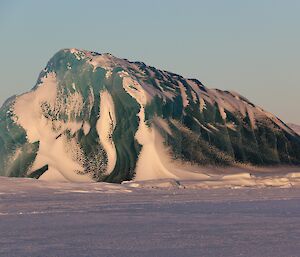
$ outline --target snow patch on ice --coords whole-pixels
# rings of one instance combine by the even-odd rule
[[[114,105],[113,100],[111,96],[107,90],[100,92],[100,116],[98,122],[97,120],[96,128],[102,145],[107,154],[108,160],[106,174],[110,174],[113,170],[115,166],[117,158],[116,148],[112,139],[112,135],[116,125],[116,121]]]
[[[87,175],[79,175],[78,172],[83,171],[83,167],[74,158],[72,154],[75,150],[73,145],[71,152],[69,148],[69,141],[67,137],[64,133],[67,129],[70,133],[74,133],[82,127],[82,123],[74,121],[70,121],[66,123],[62,121],[53,121],[45,117],[41,107],[43,103],[47,103],[47,106],[54,107],[56,103],[57,91],[57,85],[55,73],[49,73],[46,77],[42,78],[42,84],[35,90],[20,96],[16,100],[14,106],[15,122],[25,129],[27,136],[27,138],[30,143],[39,142],[39,148],[37,156],[29,173],[48,164],[49,170],[44,173],[44,178],[48,177],[52,179],[64,177],[66,180],[77,181],[91,181],[91,178]],[[75,95],[73,103],[75,103],[74,107],[76,107],[78,102],[79,96]],[[56,130],[52,128],[55,124]],[[79,147],[76,151],[80,151]]]
[[[139,143],[143,146],[139,155],[136,167],[136,180],[143,180],[163,178],[168,178],[169,177],[176,178],[176,176],[171,173],[165,165],[165,163],[171,163],[168,157],[165,153],[163,146],[163,139],[155,127],[150,128],[146,125],[145,118],[145,112],[146,96],[140,85],[129,77],[123,77],[123,87],[129,95],[130,95],[139,103],[140,107],[140,112],[138,113],[139,121],[139,126],[137,131],[135,137]],[[133,85],[136,89],[132,89]]]
[[[186,91],[186,89],[182,83],[183,82],[178,81],[178,83],[182,99],[183,103],[183,107],[186,108],[188,106],[189,102],[188,97]]]
[[[89,134],[91,127],[91,126],[88,121],[84,121],[83,124],[82,129],[83,127],[83,131],[85,136]]]

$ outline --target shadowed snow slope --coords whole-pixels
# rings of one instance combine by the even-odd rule
[[[252,103],[244,97],[234,92],[208,88],[196,79],[188,79],[176,74],[156,69],[141,62],[132,62],[109,55],[75,49],[64,49],[55,54],[41,73],[35,86],[30,92],[9,99],[0,109],[0,175],[7,176],[39,178],[45,180],[70,181],[96,181],[119,182],[130,180],[176,179],[193,180],[211,180],[212,175],[247,174],[241,179],[247,182],[250,175],[266,166],[292,167],[293,172],[300,171],[300,137],[296,132],[275,116]],[[267,174],[275,172],[275,168],[269,168]]]

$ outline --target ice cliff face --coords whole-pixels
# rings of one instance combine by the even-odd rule
[[[256,106],[238,93],[207,88],[196,79],[186,79],[179,75],[156,69],[139,62],[133,62],[117,58],[111,55],[73,49],[64,49],[54,55],[40,75],[36,85],[30,92],[9,99],[2,107],[0,111],[0,175],[78,181],[87,181],[91,180],[117,182],[134,179],[179,178],[196,178],[204,176],[205,167],[224,166],[234,166],[242,164],[255,165],[300,165],[300,137],[278,118]]]

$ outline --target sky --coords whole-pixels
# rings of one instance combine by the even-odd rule
[[[174,72],[189,78],[198,78],[206,87],[237,91],[254,103],[275,114],[286,122],[300,123],[300,0],[254,0],[250,1],[232,0],[194,0],[150,0],[103,1],[75,0],[58,1],[30,0],[0,0],[0,105],[10,96],[28,91],[33,87],[41,70],[45,67],[48,60],[61,48],[77,48],[99,52],[108,52],[118,57],[136,61],[142,61],[149,65],[165,70]]]

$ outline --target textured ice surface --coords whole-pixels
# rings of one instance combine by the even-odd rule
[[[300,246],[300,189],[292,188],[235,189],[219,189],[201,190],[184,189],[172,180],[162,181],[151,188],[135,188],[129,184],[120,185],[101,183],[57,183],[28,179],[0,178],[0,256],[32,256],[85,256],[122,257],[161,256],[165,257],[194,256],[258,256],[271,257],[299,256]]]
[[[40,74],[34,88],[29,92],[9,99],[0,109],[0,175],[11,177],[32,177],[46,180],[82,182],[94,181],[119,182],[134,179],[139,180],[173,178],[182,180],[197,179],[214,175],[218,169],[220,177],[229,174],[234,176],[223,178],[226,182],[234,180],[239,186],[236,173],[228,173],[219,167],[228,167],[230,171],[241,167],[242,183],[253,184],[262,180],[251,177],[257,167],[282,166],[296,167],[300,173],[300,136],[277,117],[257,106],[236,92],[207,88],[198,80],[185,78],[177,74],[157,69],[140,62],[132,62],[109,55],[76,49],[63,49],[54,55]],[[291,181],[287,178],[276,178],[276,183],[289,185]]]

